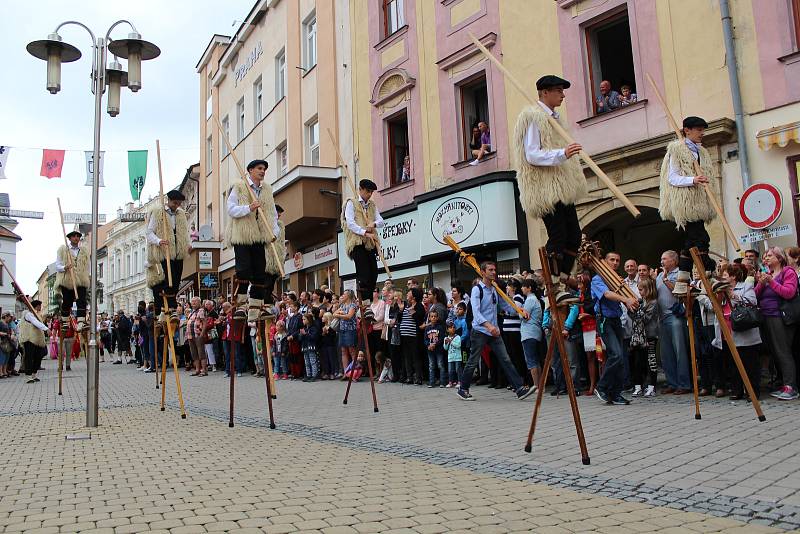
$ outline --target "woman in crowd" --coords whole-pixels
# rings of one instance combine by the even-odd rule
[[[794,341],[796,326],[785,324],[781,316],[780,309],[781,304],[795,297],[798,291],[798,274],[788,263],[787,258],[778,246],[767,249],[763,257],[764,266],[768,269],[768,273],[756,272],[757,285],[755,291],[763,318],[763,328],[770,351],[781,374],[784,386],[770,394],[780,400],[794,400],[798,398],[796,370],[792,348]]]
[[[12,342],[12,333],[8,324],[10,321],[10,314],[6,312],[2,314],[2,318],[0,318],[0,379],[7,378],[13,375],[8,370],[9,355],[15,350],[15,348]]]
[[[659,314],[655,281],[649,277],[639,279],[638,288],[640,296],[639,307],[634,310],[627,310],[632,322],[632,332],[630,344],[630,349],[632,356],[632,379],[634,386],[633,396],[654,397],[657,380],[656,346],[658,334]]]
[[[387,322],[389,346],[389,356],[392,362],[393,375],[392,382],[398,382],[404,374],[404,369],[401,343],[400,322],[402,318],[402,303],[403,299],[401,291],[393,291],[388,287],[388,291],[391,295],[391,304],[387,306],[388,316]]]
[[[422,304],[418,301],[422,300],[422,291],[415,287],[407,291],[406,302],[400,304],[401,317],[400,323],[401,348],[403,356],[403,374],[401,378],[407,384],[414,383],[418,385],[422,384],[422,352],[421,342],[426,313]]]
[[[721,274],[721,281],[715,282],[713,290],[719,298],[725,320],[732,331],[735,345],[746,371],[756,396],[760,397],[760,367],[759,348],[761,344],[761,339],[758,327],[738,331],[733,329],[731,314],[734,309],[739,306],[749,306],[756,307],[758,303],[755,289],[751,282],[747,282],[747,272],[742,266],[735,264],[728,264]],[[728,379],[731,385],[730,392],[730,400],[738,400],[744,398],[746,394],[742,380],[733,363],[731,352],[722,337],[719,323],[715,328],[715,335],[714,346],[722,350],[723,369],[727,369]],[[721,376],[717,385],[718,389],[723,380]]]
[[[515,368],[526,384],[530,381],[527,378],[527,368],[521,340],[520,328],[521,320],[518,315],[504,315],[503,320],[503,339],[510,358]],[[508,282],[506,290],[507,293],[519,308],[523,308],[525,302],[525,298],[522,294],[521,283],[517,278],[511,278]]]
[[[535,287],[535,281],[526,279],[521,284],[521,289],[525,299],[521,307],[528,312],[529,318],[520,320],[520,338],[526,365],[529,371],[534,390],[538,389],[539,379],[539,374],[542,364],[538,351],[539,345],[543,339],[543,331],[542,327],[543,315],[541,302],[534,291]]]
[[[376,362],[376,356],[378,352],[386,354],[384,333],[384,329],[386,322],[387,307],[384,294],[375,288],[372,295],[372,301],[370,308],[374,316],[374,320],[371,326],[371,331],[368,335],[369,345],[373,364],[373,368],[377,369]]]
[[[343,293],[338,309],[333,313],[333,317],[339,320],[338,330],[339,334],[339,345],[341,352],[342,369],[346,369],[350,363],[356,359],[357,341],[357,332],[356,328],[357,324],[356,316],[357,306],[355,303],[355,296],[352,290],[347,290]]]
[[[207,376],[207,359],[204,340],[206,325],[205,309],[201,306],[201,299],[195,296],[191,299],[190,304],[192,309],[187,320],[187,338],[195,370],[192,376]]]

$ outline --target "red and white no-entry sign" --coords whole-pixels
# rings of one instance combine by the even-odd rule
[[[767,228],[776,222],[780,215],[782,210],[782,197],[780,191],[772,184],[755,184],[746,189],[740,200],[739,207],[740,215],[744,223],[751,229],[760,230]]]

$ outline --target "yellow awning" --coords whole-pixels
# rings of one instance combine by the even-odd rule
[[[767,150],[776,145],[780,147],[786,147],[792,140],[800,145],[800,121],[783,125],[763,130],[757,132],[756,136],[760,150]]]

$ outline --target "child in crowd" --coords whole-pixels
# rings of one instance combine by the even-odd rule
[[[319,329],[313,316],[310,312],[302,316],[303,329],[302,327],[299,333],[304,359],[306,375],[303,382],[315,382],[319,371],[319,360],[317,351],[317,347],[319,340]]]
[[[445,336],[444,327],[440,321],[439,314],[435,309],[431,309],[428,316],[427,326],[425,326],[424,337],[428,356],[429,380],[428,387],[433,388],[436,384],[436,369],[438,366],[439,372],[439,387],[445,387],[447,379],[446,376],[447,371],[445,365],[444,348],[443,344]]]
[[[632,320],[632,331],[630,345],[633,366],[632,373],[632,380],[634,384],[633,396],[654,397],[657,378],[656,344],[658,333],[659,313],[655,281],[650,277],[641,279],[638,283],[638,287],[640,295],[639,306],[636,310],[627,312]],[[642,390],[646,384],[646,390]]]
[[[622,85],[620,91],[621,91],[620,100],[621,107],[635,103],[638,99],[637,94],[631,92],[631,87],[628,85]]]
[[[331,312],[324,312],[322,319],[322,329],[320,339],[321,372],[323,380],[332,380],[342,377],[338,371],[337,344],[336,331],[332,326],[333,316]]]
[[[284,320],[279,320],[276,324],[276,330],[272,343],[274,379],[288,379],[288,346],[286,326]]]
[[[447,323],[447,336],[444,340],[444,347],[447,351],[447,355],[449,378],[447,385],[445,387],[449,388],[454,387],[458,387],[459,383],[459,377],[462,371],[462,355],[460,331],[456,328],[454,320]]]
[[[382,369],[380,375],[378,382],[380,383],[389,382],[393,381],[394,376],[392,368],[392,362],[390,358],[384,358],[383,353],[379,351],[376,354],[376,360],[378,367]]]
[[[346,368],[344,375],[346,377],[351,378],[351,381],[358,382],[363,373],[363,368],[366,363],[366,359],[363,351],[359,351],[357,357],[356,361],[351,361]]]

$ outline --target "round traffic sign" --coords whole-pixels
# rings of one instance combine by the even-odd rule
[[[772,184],[755,184],[746,189],[739,202],[739,209],[740,215],[744,223],[752,229],[759,230],[767,228],[774,223],[780,216],[782,209],[782,197],[780,191]]]

